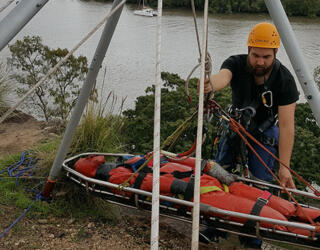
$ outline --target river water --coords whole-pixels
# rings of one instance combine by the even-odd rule
[[[124,108],[133,108],[136,97],[143,95],[146,87],[155,82],[156,38],[157,19],[133,15],[134,5],[126,5],[124,8],[103,64],[96,86],[102,90],[103,75],[106,68],[106,76],[103,91],[104,97],[112,90],[119,98],[127,96]],[[39,35],[43,39],[43,43],[53,48],[66,48],[71,49],[94,27],[106,16],[111,7],[111,3],[100,3],[92,1],[68,0],[51,0],[46,5],[24,28],[11,43],[18,39],[22,39],[26,35]],[[179,74],[184,80],[198,61],[198,51],[192,14],[190,10],[163,10],[163,17],[161,59],[161,70]],[[233,54],[247,53],[246,40],[250,29],[257,23],[263,21],[270,21],[270,17],[266,15],[215,15],[211,14],[209,18],[209,27],[208,48],[213,60],[213,72],[217,71],[224,59]],[[311,72],[320,64],[320,19],[292,18],[290,21]],[[90,64],[102,31],[102,27],[93,37],[77,51],[74,55],[86,55]],[[284,49],[280,48],[278,56],[281,62],[293,72],[290,62]],[[0,51],[0,58],[3,62],[10,54],[7,48]],[[202,13],[198,13],[198,24],[201,38],[203,20]],[[7,14],[14,6],[13,4],[0,14],[0,19]],[[0,0],[0,8],[6,1]],[[302,93],[299,100],[305,100]],[[197,71],[194,76],[200,76]]]

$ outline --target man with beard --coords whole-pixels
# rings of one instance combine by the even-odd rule
[[[219,72],[211,77],[212,86],[208,80],[205,81],[204,91],[205,95],[211,91],[218,91],[224,88],[230,83],[232,91],[232,112],[241,113],[241,122],[248,130],[252,134],[265,146],[272,152],[279,155],[280,161],[290,167],[290,161],[294,140],[294,115],[296,103],[299,97],[294,78],[286,67],[276,59],[276,55],[280,46],[280,37],[275,26],[269,23],[258,23],[250,32],[247,43],[248,49],[248,54],[236,55],[230,57],[224,61]],[[234,162],[237,156],[233,155],[238,150],[234,148],[239,146],[239,137],[237,143],[232,143],[229,136],[222,136],[219,141],[216,161],[221,165],[234,167]],[[272,176],[252,152],[248,149],[247,154],[247,161],[251,177],[266,181],[273,181]],[[285,167],[280,164],[278,175],[280,180],[283,185],[289,188],[295,188],[295,186],[290,171]],[[274,171],[275,160],[257,145],[254,145],[254,147],[267,165]],[[261,246],[261,241],[256,241],[254,246]],[[200,239],[204,236],[200,234]]]

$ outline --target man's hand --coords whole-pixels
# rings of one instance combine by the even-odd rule
[[[211,92],[212,91],[212,87],[210,83],[210,81],[207,77],[207,79],[205,79],[204,84],[204,94],[207,94]],[[198,92],[199,92],[200,86],[200,81],[199,79],[197,84],[198,88]]]
[[[279,177],[281,184],[288,188],[296,189],[295,185],[293,181],[292,176],[290,172],[286,167],[282,166],[280,166],[278,176],[279,174]]]

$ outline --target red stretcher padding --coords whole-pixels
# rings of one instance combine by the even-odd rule
[[[95,177],[97,168],[106,161],[103,155],[96,156],[92,155],[84,158],[80,158],[75,164],[75,170],[80,173],[88,177]]]
[[[250,214],[258,198],[262,195],[264,191],[254,187],[252,187],[240,182],[233,182],[229,187],[229,192],[225,192],[220,182],[215,178],[204,173],[201,177],[200,183],[200,187],[211,186],[219,187],[222,191],[211,191],[200,195],[200,202],[218,208],[225,210],[247,214]],[[188,165],[185,165],[180,162],[171,162],[163,163],[160,168],[160,194],[170,196],[180,194],[185,195],[182,193],[173,193],[173,190],[182,190],[180,187],[186,188],[190,179],[187,175],[192,173],[195,159],[189,158]],[[302,222],[308,222],[306,215],[307,213],[313,219],[320,219],[320,210],[309,208],[296,209],[296,206],[288,201],[276,196],[272,195],[267,203],[261,210],[259,216],[283,221],[287,221],[291,218],[297,219]],[[115,167],[103,175],[106,168],[103,168],[105,160],[103,156],[87,156],[89,157],[79,159],[75,164],[75,170],[89,177],[94,178],[98,170],[99,172],[99,177],[115,184],[123,184],[134,174],[130,168],[122,166]],[[288,231],[299,234],[306,235],[310,235],[310,231],[277,225],[265,222],[261,222],[261,227],[272,228],[284,231]],[[140,186],[141,190],[152,192],[153,177],[152,173],[145,173]],[[218,214],[209,214],[215,216],[242,223],[244,223],[248,220],[240,218]],[[129,187],[135,187],[136,182],[139,177],[139,172],[130,179]],[[129,192],[124,192],[118,189],[110,189],[113,193],[125,195],[130,197],[133,194]],[[173,175],[177,172],[185,174],[182,179],[178,179]],[[176,189],[172,188],[173,185],[182,185]],[[131,160],[134,163],[141,158],[136,158]]]
[[[257,188],[249,186],[243,183],[239,182],[233,182],[229,187],[229,192],[237,196],[245,197],[251,200],[255,201],[262,195],[263,191]],[[296,207],[292,203],[277,196],[272,195],[269,200],[268,202],[268,206],[278,211],[282,214],[288,218],[294,215],[295,215]]]

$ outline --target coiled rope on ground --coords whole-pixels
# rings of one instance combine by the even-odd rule
[[[0,181],[4,179],[10,179],[15,178],[15,182],[17,187],[19,184],[18,180],[22,178],[20,177],[32,177],[34,171],[37,167],[37,159],[33,157],[28,157],[28,151],[24,151],[21,156],[19,160],[19,161],[0,171]],[[36,193],[34,199],[31,203],[15,221],[0,234],[0,239],[7,233],[9,232],[12,227],[20,221],[23,217],[33,206],[37,201],[42,200],[46,200],[41,195],[41,191],[40,190],[30,189],[24,189],[27,191],[31,192]],[[9,176],[4,176],[5,173],[9,174],[7,175]],[[45,179],[46,178],[43,178],[43,184]]]

